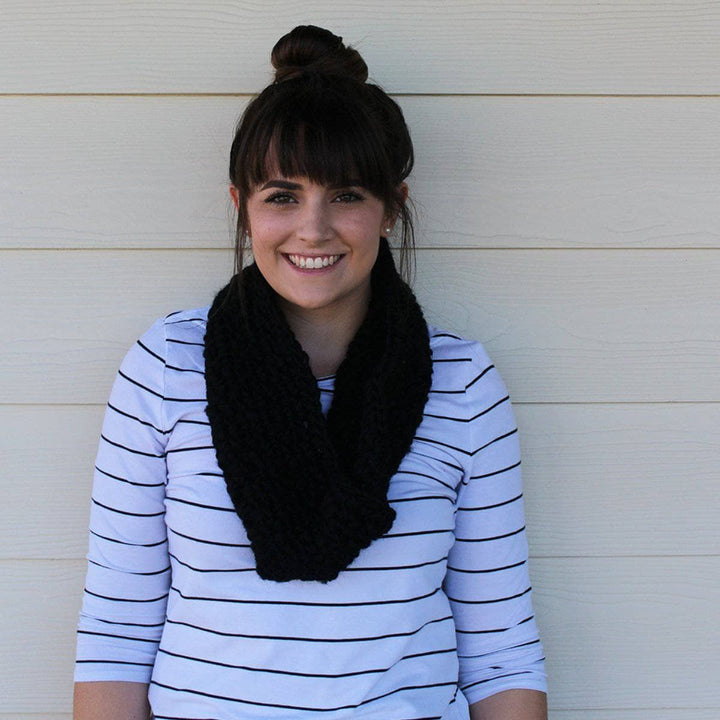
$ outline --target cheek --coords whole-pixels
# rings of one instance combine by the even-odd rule
[[[352,220],[347,229],[358,239],[369,243],[377,241],[379,239],[383,225],[382,220],[382,216],[375,212],[360,215]]]
[[[276,243],[280,242],[286,233],[286,225],[281,218],[270,216],[264,213],[254,213],[249,216],[249,225],[250,235],[253,239],[253,243],[257,242],[265,247],[269,247]]]

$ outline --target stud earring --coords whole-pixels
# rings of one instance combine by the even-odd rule
[[[385,231],[388,236],[392,231],[392,227],[390,226],[389,226],[385,228]]]

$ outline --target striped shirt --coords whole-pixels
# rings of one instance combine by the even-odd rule
[[[128,352],[118,373],[106,411],[94,474],[87,578],[78,632],[76,681],[123,680],[150,683],[149,696],[156,720],[340,718],[403,720],[467,718],[467,704],[510,688],[546,689],[542,650],[532,609],[524,519],[517,428],[504,383],[479,344],[430,328],[433,370],[431,393],[411,447],[389,485],[388,498],[397,515],[391,530],[368,547],[332,583],[267,581],[256,575],[250,543],[230,499],[215,454],[206,412],[203,347],[207,308],[174,313],[156,322]],[[318,379],[325,413],[332,402],[333,377]]]

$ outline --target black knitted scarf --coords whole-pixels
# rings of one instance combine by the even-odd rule
[[[336,374],[333,401],[327,417],[322,414],[319,390],[307,357],[285,320],[274,293],[254,263],[242,272],[242,299],[233,282],[218,293],[209,312],[205,345],[207,411],[217,458],[235,508],[244,525],[255,556],[257,572],[262,578],[277,581],[302,580],[331,581],[356,558],[360,551],[391,528],[396,514],[387,501],[388,482],[409,449],[429,393],[432,369],[427,326],[413,294],[397,273],[388,244],[383,238],[371,278],[372,293],[368,312]]]

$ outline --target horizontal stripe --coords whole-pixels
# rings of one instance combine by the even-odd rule
[[[112,404],[113,403],[107,402],[107,407],[114,411],[114,412],[132,420],[145,426],[149,427],[158,433],[163,434],[168,434],[170,431],[160,429],[150,422],[142,419],[134,415],[121,410]]]
[[[485,542],[497,540],[502,539],[516,535],[523,532],[527,528],[524,526],[517,530],[507,533],[499,535],[481,538],[457,538],[456,536],[455,542]]]
[[[147,667],[153,667],[154,663],[147,663],[127,661],[112,659],[114,660],[100,659],[78,659],[74,662],[81,664],[100,664],[123,665],[127,665]]]
[[[447,488],[454,491],[455,489],[453,486],[447,483],[440,479],[428,474],[412,471],[403,470],[399,470],[395,475],[406,475],[418,477],[423,477],[437,482]]]
[[[449,502],[452,504],[451,498],[441,495],[430,495],[426,496],[388,499],[388,503],[391,504],[410,503],[431,500],[440,500]]]
[[[486,478],[498,475],[507,472],[520,466],[522,461],[518,461],[511,465],[495,471],[478,475],[472,475],[468,478],[471,480],[474,480]]]
[[[168,596],[168,592],[158,597],[154,598],[141,599],[117,597],[104,595],[92,592],[85,587],[85,592],[91,596],[115,602],[145,603],[150,603],[165,600]]]
[[[165,359],[153,351],[145,345],[139,338],[136,342],[138,346],[142,349],[148,354],[154,358],[158,360],[165,366]]]
[[[440,558],[440,559],[412,564],[404,565],[356,567],[348,567],[343,572],[370,572],[395,571],[399,570],[416,569],[421,567],[425,567],[442,563],[447,560],[447,556]]]
[[[428,626],[454,620],[453,616],[449,615],[431,620],[410,631],[389,633],[371,636],[346,636],[338,638],[321,638],[306,636],[271,635],[263,634],[233,633],[200,626],[186,622],[167,618],[166,624],[182,626],[215,635],[247,639],[315,643],[354,643],[359,642],[363,643],[380,641],[395,638],[407,638],[418,634]]]
[[[531,592],[531,587],[529,587],[521,592],[510,596],[483,600],[464,600],[448,596],[448,598],[451,602],[476,605],[481,604],[490,604],[512,600],[523,596]]]
[[[419,458],[426,458],[432,462],[439,463],[444,466],[452,469],[460,473],[464,470],[463,466],[437,457],[423,453],[418,447],[414,451],[414,455]],[[429,475],[429,477],[437,482],[441,480],[436,475]],[[452,486],[446,485],[448,487]]]
[[[402,604],[408,604],[429,598],[441,591],[439,587],[428,593],[414,597],[353,602],[317,602],[294,600],[272,600],[241,598],[224,598],[186,595],[177,587],[171,585],[170,590],[176,593],[185,600],[234,604],[251,605],[319,607],[344,607],[342,608]]]
[[[508,500],[502,502],[489,505],[480,506],[474,507],[458,507],[458,512],[463,512],[480,511],[492,509],[500,507],[516,502],[522,498],[523,494],[521,493],[516,496]]]
[[[531,615],[516,624],[516,625],[508,627],[491,629],[487,629],[465,630],[456,628],[456,633],[461,634],[484,634],[503,633],[516,627],[518,627],[533,620],[535,616]]]
[[[156,547],[161,545],[167,542],[166,539],[153,543],[135,543],[121,540],[102,535],[91,529],[89,532],[94,536],[98,537],[105,540],[119,544],[136,547]]]
[[[191,694],[241,704],[287,710],[293,710],[313,712],[333,712],[354,709],[399,693],[414,690],[425,690],[429,688],[452,686],[456,684],[456,680],[439,683],[431,683],[420,685],[404,686],[375,697],[367,699],[357,703],[326,708],[307,706],[300,706],[254,701],[197,690],[167,685],[153,679],[149,684],[178,692]]]
[[[157,649],[159,653],[198,663],[252,672],[283,675],[310,678],[330,678],[335,679],[373,674],[386,673],[391,667],[374,668],[340,673],[312,673],[260,667],[228,663],[176,653],[161,647]],[[400,658],[396,662],[420,657],[424,657],[456,651],[455,647],[447,649],[436,650],[406,655]]]
[[[416,435],[415,440],[429,443],[435,445],[448,448],[469,456],[471,457],[493,444],[510,436],[518,432],[516,427],[515,429],[499,436],[493,439],[476,449],[471,451],[431,438]]]
[[[107,624],[111,625],[130,626],[136,627],[155,628],[164,626],[165,622],[155,623],[132,623],[128,622],[112,621],[101,619],[95,619],[98,621]]]
[[[423,417],[429,417],[463,423],[469,423],[474,421],[480,417],[487,414],[502,404],[509,401],[509,396],[506,396],[489,407],[479,412],[475,415],[469,418],[457,417],[425,413],[424,412]]]
[[[210,450],[214,452],[215,449],[213,445],[200,445],[202,446],[183,447],[175,448],[167,450],[167,455],[187,452],[200,451]]]
[[[154,576],[169,572],[171,569],[170,565],[161,570],[145,572],[138,572],[125,569],[113,568],[93,560],[89,558],[88,562],[93,565],[113,571],[122,572],[125,574],[145,576]]]
[[[204,347],[204,343],[179,340],[180,339],[167,338],[167,342],[172,343],[186,345],[191,346],[195,346]]]
[[[204,377],[206,373],[202,370],[200,370],[193,368],[184,368],[172,365],[166,365],[167,369],[178,372],[185,372],[198,374]]]
[[[121,370],[118,370],[118,375],[137,387],[150,394],[161,399],[165,399],[162,394],[144,385],[128,375]]]
[[[450,338],[456,340],[463,340],[458,336],[448,332],[439,332],[434,334],[430,335],[430,339],[443,338]]]
[[[492,573],[515,568],[526,564],[527,560],[525,560],[509,565],[494,568],[484,569],[464,569],[448,566],[447,570],[450,571],[464,573]]]
[[[129,447],[117,442],[110,439],[103,434],[100,435],[101,439],[106,442],[114,446],[132,453],[148,457],[151,457],[160,459],[165,457],[165,453],[159,454],[142,451],[134,448]]]
[[[171,325],[178,324],[186,322],[199,322],[205,325],[207,318],[203,317],[193,317],[189,318],[184,318],[171,321],[166,321],[166,324]],[[170,315],[166,316],[168,318],[175,314],[178,314],[184,311],[178,311]]]
[[[178,536],[188,540],[204,544],[213,545],[225,547],[247,548],[251,547],[249,543],[241,544],[243,543],[232,543],[207,540],[198,538],[179,532],[168,525],[167,530]]]
[[[176,555],[169,553],[169,557],[176,561],[179,564],[195,572],[208,573],[233,573],[255,571],[257,567],[253,566],[244,568],[199,568],[179,559]]]
[[[155,517],[165,515],[165,510],[153,513],[144,513],[132,512],[118,509],[108,505],[101,503],[94,498],[91,498],[91,502],[95,505],[112,512],[124,515],[136,517]]]
[[[228,512],[235,513],[236,511],[234,507],[225,507],[205,504],[176,497],[165,497],[166,501],[171,502],[175,502],[196,507],[224,512]]]
[[[167,397],[156,391],[142,384],[126,374],[120,369],[117,374],[129,382],[146,392],[158,398],[167,402],[194,403],[198,403],[207,402],[206,398],[185,398]]]
[[[405,537],[422,536],[443,533],[451,533],[455,530],[452,528],[447,528],[443,529],[438,529],[418,531],[414,531],[393,533],[389,533],[382,536],[382,539]]]
[[[116,475],[110,473],[101,468],[95,464],[94,469],[100,473],[115,480],[116,480],[132,485],[142,487],[157,487],[164,486],[166,482],[148,483],[141,483],[129,480],[129,479]]]
[[[531,674],[531,671],[517,671],[519,672],[508,673],[491,677],[468,684],[462,686],[461,688],[463,691],[467,690],[472,687],[492,681],[504,678],[527,674]]]
[[[158,639],[154,640],[152,639],[140,638],[122,635],[107,633],[103,633],[84,630],[78,630],[78,634],[95,636],[108,637],[125,640],[155,644],[159,644],[160,640]]]

